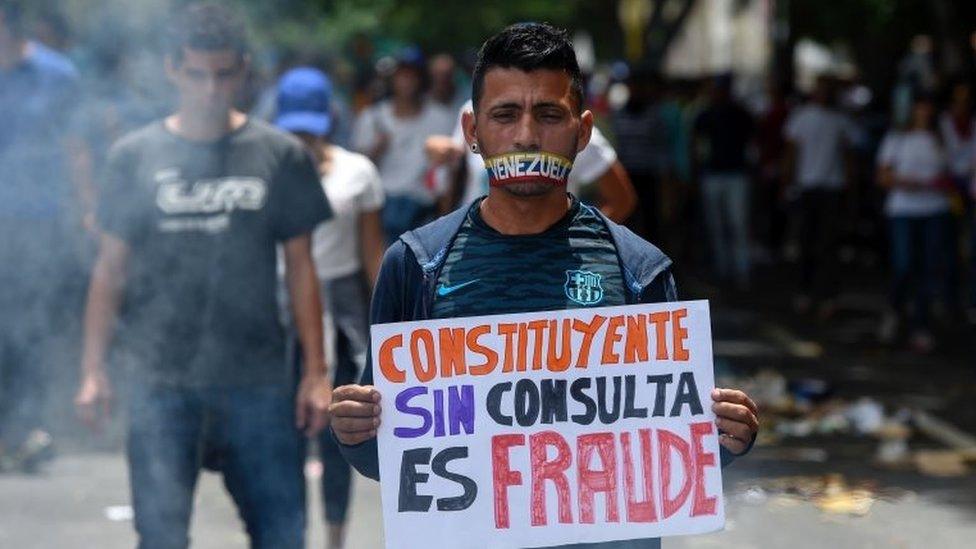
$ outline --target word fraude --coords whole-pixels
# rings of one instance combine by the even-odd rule
[[[504,185],[516,183],[537,182],[545,182],[554,185],[566,185],[573,164],[570,160],[562,156],[546,152],[520,152],[503,154],[484,159],[485,167],[487,171],[490,185]]]

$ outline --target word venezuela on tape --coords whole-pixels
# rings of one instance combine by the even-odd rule
[[[384,402],[378,441],[387,547],[527,547],[644,538],[712,531],[724,526],[719,446],[709,395],[714,385],[708,302],[695,301],[373,325],[372,337],[374,380]]]

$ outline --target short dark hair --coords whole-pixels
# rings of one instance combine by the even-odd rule
[[[472,100],[476,111],[483,92],[485,74],[492,68],[513,68],[528,72],[540,69],[561,70],[567,73],[571,81],[571,90],[576,103],[577,114],[583,110],[583,77],[572,45],[565,30],[555,28],[547,23],[517,23],[510,26],[486,40],[479,52],[472,79]]]
[[[167,34],[167,54],[176,62],[181,62],[184,49],[211,51],[232,50],[243,58],[247,53],[246,35],[243,24],[230,9],[217,4],[203,3],[195,3],[187,6],[178,12],[171,22]]]
[[[0,0],[0,16],[2,16],[4,26],[13,34],[18,36],[23,34],[23,12],[20,0]]]

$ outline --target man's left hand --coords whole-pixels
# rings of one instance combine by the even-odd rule
[[[759,413],[758,408],[751,398],[740,390],[716,388],[710,393],[714,402],[712,408],[716,416],[716,423],[720,435],[719,439],[722,446],[735,455],[740,455],[748,449],[759,428]]]
[[[314,437],[328,425],[328,411],[332,396],[332,386],[328,378],[322,375],[304,375],[299,385],[296,397],[296,427],[302,429],[309,438]]]

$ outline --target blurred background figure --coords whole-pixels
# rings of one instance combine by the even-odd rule
[[[758,118],[756,126],[756,139],[758,150],[758,164],[757,195],[756,226],[757,236],[768,261],[775,263],[781,259],[787,230],[786,193],[786,178],[783,172],[787,145],[784,136],[784,128],[790,112],[790,105],[782,84],[771,78],[767,88],[768,99]]]
[[[406,47],[399,52],[396,59],[396,67],[392,75],[390,98],[368,108],[360,114],[354,129],[353,142],[355,149],[365,154],[377,164],[387,197],[382,216],[386,240],[390,244],[404,232],[419,226],[437,214],[437,200],[446,190],[438,186],[428,167],[424,148],[427,137],[448,134],[454,123],[454,113],[429,99],[427,94],[428,82],[427,68],[420,48]]]
[[[369,337],[368,309],[370,289],[375,281],[385,246],[380,217],[384,200],[382,184],[376,168],[368,158],[331,143],[328,138],[333,121],[331,103],[332,84],[328,76],[316,69],[301,66],[285,73],[277,84],[277,126],[297,135],[312,154],[320,175],[323,189],[334,214],[332,219],[316,227],[312,236],[312,252],[325,306],[323,321],[327,359],[333,370],[333,387],[355,382],[365,366]],[[338,549],[343,547],[353,472],[341,455],[333,437],[327,430],[317,440],[324,471],[321,480],[325,517],[329,532],[329,548]],[[297,344],[297,335],[293,334],[294,358],[300,360]]]
[[[428,63],[428,68],[430,87],[430,100],[444,107],[453,113],[458,111],[470,97],[470,83],[462,79],[454,57],[447,53],[440,53],[431,57]]]
[[[893,342],[898,334],[899,319],[905,318],[909,300],[913,306],[905,332],[912,349],[921,353],[930,353],[934,344],[929,318],[933,304],[939,298],[945,299],[944,273],[948,266],[946,246],[953,241],[949,234],[952,228],[948,197],[953,188],[946,151],[937,129],[937,112],[930,97],[919,93],[914,100],[909,122],[903,129],[889,132],[878,153],[879,183],[889,191],[885,204],[885,213],[889,221],[892,271],[891,310],[882,321],[880,336],[885,342]]]
[[[974,257],[976,237],[972,232],[974,209],[974,199],[969,191],[974,178],[974,167],[976,160],[976,119],[974,115],[971,83],[957,80],[949,89],[946,109],[941,114],[938,121],[939,133],[948,161],[948,173],[952,181],[950,225],[946,235],[945,301],[943,305],[952,318],[959,319],[970,309],[976,308],[976,277],[970,264],[964,267],[964,252],[959,245],[964,242],[969,243],[969,256]],[[966,288],[960,286],[962,280],[966,281]]]
[[[629,95],[625,105],[613,114],[611,126],[617,141],[617,154],[633,185],[637,198],[637,208],[627,224],[646,240],[656,243],[660,242],[661,201],[663,178],[667,177],[671,168],[671,148],[667,123],[662,113],[660,103],[663,84],[660,75],[652,70],[637,67],[627,78]]]
[[[842,278],[839,271],[837,250],[842,227],[838,220],[838,213],[844,211],[848,180],[846,155],[857,138],[857,130],[849,118],[836,107],[834,88],[827,77],[819,77],[809,100],[791,114],[786,124],[785,135],[790,147],[791,181],[797,195],[799,223],[800,271],[799,292],[793,303],[797,312],[806,312],[815,304],[821,317],[828,317],[833,313],[836,297],[840,293]]]
[[[750,113],[732,97],[732,76],[725,75],[716,79],[712,89],[711,102],[698,116],[695,122],[692,145],[700,175],[705,224],[708,229],[713,269],[719,280],[733,282],[738,289],[747,290],[750,280],[751,253],[749,229],[751,182],[746,150],[753,144],[754,124]]]
[[[27,37],[21,4],[10,0],[1,0],[0,5],[0,469],[33,469],[39,460],[50,454],[51,440],[44,426],[46,389],[57,364],[66,357],[58,355],[60,338],[78,318],[77,300],[69,294],[71,277],[81,274],[76,253],[83,216],[91,207],[91,191],[72,185],[85,179],[72,170],[75,135],[72,104],[78,97],[78,75],[73,63],[60,53]]]

